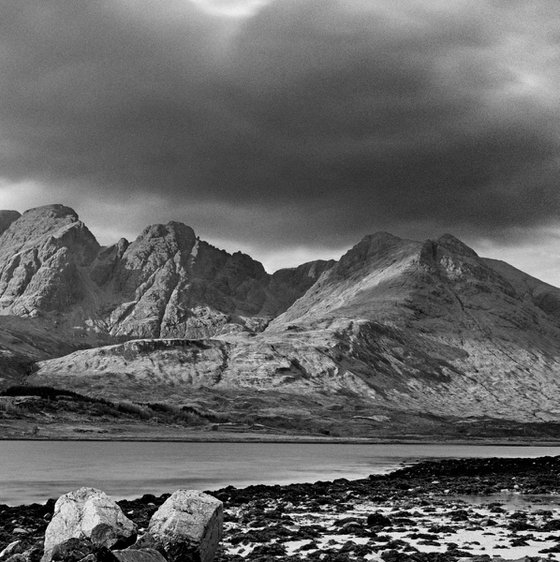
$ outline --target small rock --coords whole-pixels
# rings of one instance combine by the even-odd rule
[[[21,543],[21,542],[22,541],[16,540],[7,545],[0,553],[0,560],[4,560],[10,556],[19,552],[17,551],[20,551]]]
[[[391,520],[383,514],[376,512],[368,515],[367,520],[367,525],[370,527],[384,527],[391,526],[392,524]]]

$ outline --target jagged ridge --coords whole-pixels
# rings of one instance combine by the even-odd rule
[[[30,210],[19,217],[9,216],[12,221],[0,237],[0,313],[31,317],[57,315],[61,321],[121,337],[205,337],[234,329],[260,330],[269,319],[284,310],[310,286],[321,272],[330,266],[330,262],[314,262],[293,270],[283,270],[269,276],[260,263],[239,251],[231,255],[198,239],[190,227],[177,222],[147,227],[133,243],[123,239],[113,246],[103,249],[72,209],[61,205],[51,205]]]

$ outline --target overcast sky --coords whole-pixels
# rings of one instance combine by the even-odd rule
[[[133,240],[147,224],[177,220],[190,224],[201,237],[231,251],[240,249],[263,261],[269,271],[320,257],[336,257],[366,234],[382,230],[413,239],[432,238],[449,231],[485,255],[501,258],[547,281],[560,285],[560,9],[555,0],[90,0],[0,0],[0,208],[24,209],[57,201],[74,207],[102,243],[108,244],[123,236]]]

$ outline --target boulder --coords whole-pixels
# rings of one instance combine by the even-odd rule
[[[103,492],[92,488],[82,488],[59,497],[57,501],[52,519],[47,528],[45,535],[43,562],[51,562],[55,548],[59,548],[71,539],[90,540],[93,545],[109,547],[121,545],[126,546],[135,540],[136,532],[135,524],[125,516],[118,505],[107,495]]]
[[[207,494],[193,490],[177,490],[164,502],[152,517],[150,521],[147,534],[154,540],[154,546],[165,554],[169,562],[189,561],[196,562],[209,562],[213,561],[222,536],[223,518],[223,506],[222,502]]]

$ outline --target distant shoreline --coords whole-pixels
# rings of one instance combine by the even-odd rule
[[[235,434],[235,436],[225,435],[217,435],[213,438],[190,436],[182,438],[176,437],[136,437],[132,436],[112,438],[105,438],[85,435],[78,437],[73,436],[43,437],[29,436],[0,437],[0,441],[62,442],[121,442],[170,443],[248,443],[263,444],[267,443],[307,444],[373,445],[444,445],[513,446],[526,447],[530,446],[541,447],[560,446],[560,440],[532,440],[480,439],[450,440],[414,439],[410,438],[394,439],[344,438],[324,438],[308,436],[281,436],[275,435],[268,438],[261,436],[255,437],[251,435],[243,436]]]
[[[41,423],[28,418],[19,420],[0,419],[0,441],[75,441],[122,442],[233,443],[294,443],[389,445],[431,444],[436,445],[458,445],[555,446],[560,446],[560,439],[547,434],[526,436],[515,433],[511,435],[440,435],[415,433],[380,432],[365,436],[328,435],[313,433],[308,434],[283,431],[231,430],[227,428],[214,429],[176,425],[142,423],[110,422],[100,420],[95,423],[80,423],[76,421],[64,421]]]

